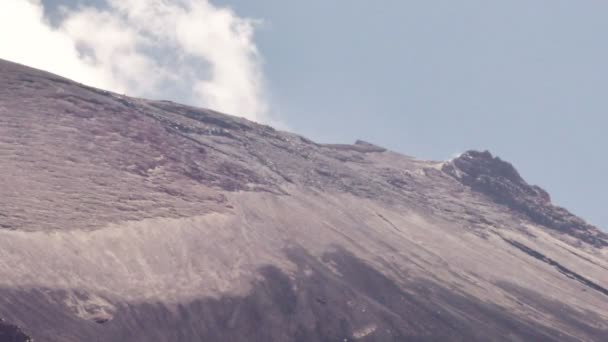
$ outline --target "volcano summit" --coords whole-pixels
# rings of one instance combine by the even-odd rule
[[[470,151],[448,162],[423,161],[359,141],[351,145],[319,144],[300,136],[224,114],[168,102],[131,98],[84,86],[58,76],[0,60],[0,313],[0,341],[11,341],[187,341],[606,341],[608,334],[608,235],[550,201],[549,193],[526,182],[512,165],[486,152]]]

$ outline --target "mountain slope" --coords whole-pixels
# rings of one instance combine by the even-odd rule
[[[0,60],[0,290],[0,316],[38,341],[293,341],[514,340],[555,341],[604,340],[608,333],[608,238],[601,231],[554,204],[542,189],[528,185],[511,165],[485,153],[471,151],[450,162],[421,161],[361,141],[351,145],[326,145],[234,117],[168,102],[130,98],[83,86],[54,75]]]

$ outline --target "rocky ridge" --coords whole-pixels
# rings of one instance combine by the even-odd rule
[[[547,192],[526,183],[513,166],[486,152],[470,151],[449,162],[423,161],[361,141],[351,144],[319,144],[301,136],[212,111],[169,102],[132,98],[80,85],[61,77],[8,62],[0,61],[0,219],[0,317],[18,324],[37,341],[187,341],[210,340],[249,341],[371,341],[432,340],[469,341],[602,341],[608,333],[608,250],[604,233],[551,202]]]
[[[499,204],[507,206],[515,211],[527,216],[531,220],[536,223],[566,234],[570,234],[586,242],[599,247],[608,247],[608,235],[597,228],[587,223],[567,210],[551,203],[551,199],[548,193],[540,187],[528,184],[511,164],[494,156],[489,152],[469,151],[443,165],[442,170],[473,190],[486,195]]]

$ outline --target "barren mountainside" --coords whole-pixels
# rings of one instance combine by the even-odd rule
[[[422,161],[361,141],[351,145],[321,144],[236,117],[170,102],[132,98],[91,88],[48,73],[0,60],[0,315],[0,341],[171,341],[606,341],[608,337],[608,235],[552,202],[547,191],[526,182],[513,166],[488,152],[469,151],[450,161]]]

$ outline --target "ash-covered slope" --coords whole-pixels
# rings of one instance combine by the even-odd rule
[[[513,167],[486,153],[470,152],[447,163],[416,160],[361,141],[353,145],[325,145],[231,116],[162,101],[135,99],[85,87],[60,77],[7,62],[0,62],[0,255],[0,317],[38,341],[393,341],[426,340],[603,341],[608,334],[608,260],[605,234],[551,202],[545,191],[526,183]]]

